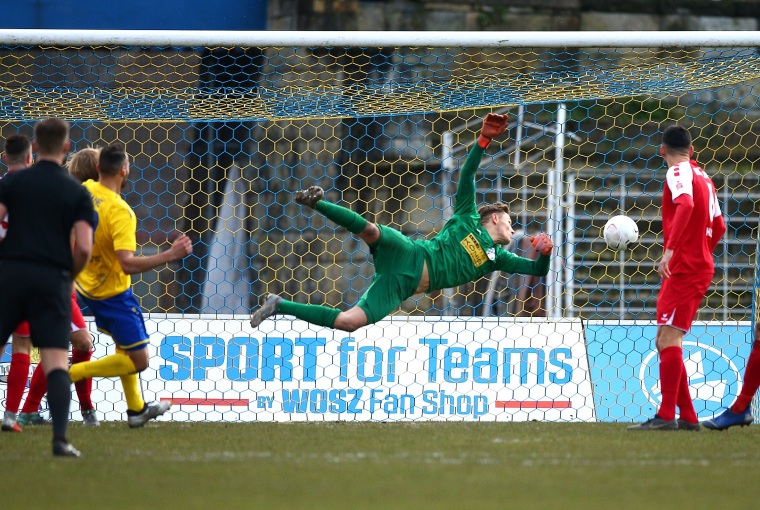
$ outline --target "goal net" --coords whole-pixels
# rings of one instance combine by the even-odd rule
[[[0,123],[3,138],[18,132],[31,135],[35,121],[54,116],[71,121],[73,149],[122,143],[133,160],[130,184],[124,195],[137,214],[139,254],[154,254],[181,232],[194,239],[194,253],[182,261],[134,277],[134,290],[144,310],[151,339],[151,366],[141,376],[146,399],[172,399],[172,420],[215,421],[359,420],[590,421],[638,421],[652,416],[659,403],[654,314],[659,281],[656,266],[662,251],[661,192],[666,168],[658,152],[662,127],[678,122],[691,130],[698,162],[715,181],[729,229],[716,250],[716,276],[683,347],[691,391],[700,418],[709,418],[734,400],[750,347],[756,272],[758,177],[753,168],[760,154],[758,118],[759,38],[755,32],[623,33],[128,32],[0,30]],[[463,286],[410,298],[389,318],[349,334],[278,315],[253,330],[248,314],[268,291],[295,301],[345,309],[354,305],[373,279],[370,249],[355,236],[292,201],[296,190],[320,184],[327,198],[413,239],[432,238],[451,217],[459,170],[487,112],[508,113],[508,134],[489,147],[476,178],[477,202],[509,202],[517,233],[508,250],[533,259],[528,237],[542,231],[551,235],[556,246],[547,278],[497,273]],[[635,219],[642,237],[628,252],[610,252],[601,238],[601,226],[616,213]],[[96,379],[93,400],[107,419],[120,419],[125,408],[118,380]],[[97,357],[113,351],[113,342],[93,328]]]

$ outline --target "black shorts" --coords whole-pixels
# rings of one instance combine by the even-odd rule
[[[40,348],[61,348],[68,349],[70,333],[71,313],[71,296],[72,284],[69,271],[37,263],[11,260],[0,261],[0,337],[3,343],[23,320],[29,321],[32,344]]]

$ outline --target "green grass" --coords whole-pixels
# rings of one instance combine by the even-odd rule
[[[151,424],[144,429],[129,430],[124,423],[104,423],[99,429],[84,429],[72,423],[71,440],[84,454],[83,459],[56,459],[50,453],[50,428],[29,427],[21,434],[0,434],[2,508],[213,509],[261,508],[272,509],[564,509],[751,508],[757,502],[754,490],[760,468],[760,426],[721,432],[626,432],[625,424],[541,423],[253,423]]]

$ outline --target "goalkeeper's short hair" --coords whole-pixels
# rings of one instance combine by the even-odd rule
[[[502,202],[498,202],[491,204],[486,204],[482,205],[478,208],[478,212],[480,216],[480,220],[481,224],[485,224],[490,214],[494,213],[503,212],[509,215],[510,213],[509,205]]]

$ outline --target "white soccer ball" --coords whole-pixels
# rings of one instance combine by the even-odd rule
[[[634,243],[638,241],[639,233],[637,225],[630,217],[623,215],[617,215],[609,219],[605,225],[603,231],[603,237],[608,247],[616,251],[623,250],[627,248]]]

